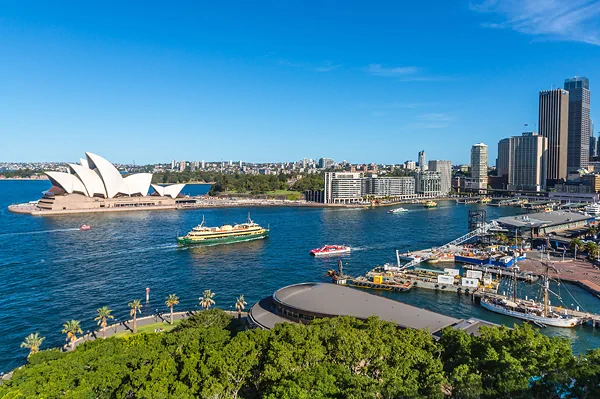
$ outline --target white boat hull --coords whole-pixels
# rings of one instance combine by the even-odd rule
[[[313,256],[318,257],[326,256],[337,255],[341,254],[348,253],[352,250],[350,249],[344,249],[346,250],[341,250],[326,252],[321,252],[311,253]]]
[[[574,317],[566,318],[558,318],[539,316],[510,310],[490,303],[483,299],[481,301],[481,306],[485,309],[501,314],[513,317],[532,322],[554,327],[571,328],[581,323],[580,319]]]

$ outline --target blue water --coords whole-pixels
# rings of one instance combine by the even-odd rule
[[[128,318],[127,303],[134,299],[144,299],[146,286],[151,289],[151,301],[144,304],[143,314],[166,310],[164,299],[169,293],[176,293],[182,299],[178,309],[195,309],[203,289],[213,289],[217,306],[232,310],[237,295],[244,294],[250,305],[285,285],[310,281],[327,281],[323,273],[336,266],[336,259],[316,259],[308,255],[308,250],[329,243],[349,244],[356,250],[343,257],[345,271],[358,276],[378,264],[395,261],[395,248],[403,251],[440,245],[467,232],[468,209],[485,209],[489,219],[516,213],[518,209],[457,205],[452,202],[441,202],[437,210],[408,205],[410,212],[396,215],[387,214],[385,209],[363,210],[294,208],[285,207],[195,210],[191,211],[143,211],[46,217],[38,217],[8,213],[7,205],[36,199],[51,185],[44,181],[0,181],[0,282],[0,371],[7,371],[25,362],[27,351],[18,347],[25,336],[36,331],[47,337],[43,347],[59,346],[65,341],[60,332],[62,324],[69,319],[80,319],[84,331],[96,328],[94,320],[96,308],[106,305],[113,309],[117,321]],[[212,225],[244,221],[249,211],[256,222],[272,228],[269,239],[232,245],[197,248],[177,248],[175,235],[187,232],[205,217],[207,224]],[[513,326],[514,320],[484,310],[472,304],[469,297],[414,289],[409,293],[382,294],[398,300],[457,317],[476,317]],[[575,352],[600,346],[600,333],[588,326],[572,329],[545,328],[543,333],[571,338]],[[600,301],[576,286],[563,285],[558,289],[568,305],[574,302],[566,292],[566,287],[587,310],[600,312]],[[209,189],[204,185],[189,185],[183,191],[188,194],[202,194]],[[77,229],[83,222],[92,225],[92,231],[81,232]],[[538,289],[533,286],[523,286],[530,295]]]

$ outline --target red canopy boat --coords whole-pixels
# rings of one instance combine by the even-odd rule
[[[326,245],[320,248],[310,250],[310,254],[314,256],[332,255],[334,254],[347,253],[351,251],[351,249],[349,246],[339,245]]]
[[[92,227],[90,225],[84,224],[80,226],[80,230],[83,231],[87,230],[91,230]]]

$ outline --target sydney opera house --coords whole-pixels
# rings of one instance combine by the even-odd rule
[[[28,213],[37,213],[41,214],[56,211],[80,211],[137,209],[150,207],[173,208],[190,200],[183,197],[180,193],[185,184],[176,184],[168,186],[162,186],[151,183],[152,179],[152,173],[140,173],[123,176],[112,163],[95,154],[86,152],[86,157],[80,159],[80,164],[68,164],[69,173],[52,171],[45,172],[51,182],[52,186]]]

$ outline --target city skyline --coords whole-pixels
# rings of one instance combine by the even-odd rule
[[[374,13],[371,6],[350,5],[341,13],[336,4],[326,3],[318,8],[307,5],[280,5],[269,7],[183,4],[166,12],[155,3],[116,8],[85,5],[54,7],[40,3],[36,7],[8,6],[3,10],[0,48],[10,61],[0,66],[7,79],[1,104],[6,111],[0,126],[5,144],[0,149],[0,161],[57,161],[92,147],[115,163],[133,163],[131,147],[137,164],[165,163],[172,159],[241,159],[254,162],[300,159],[308,155],[358,163],[399,164],[416,158],[417,151],[425,149],[428,159],[451,159],[454,164],[468,164],[470,145],[480,142],[490,145],[490,164],[497,157],[495,144],[502,138],[521,134],[524,123],[537,132],[539,91],[562,86],[565,79],[575,76],[588,76],[593,93],[600,56],[598,25],[599,2],[559,2],[553,7],[538,4],[535,16],[523,5],[502,1],[435,2],[435,7],[380,2]],[[591,119],[600,118],[592,100]],[[406,17],[406,23],[397,24],[398,16]],[[315,146],[331,149],[315,152]],[[364,144],[385,142],[385,146]]]

